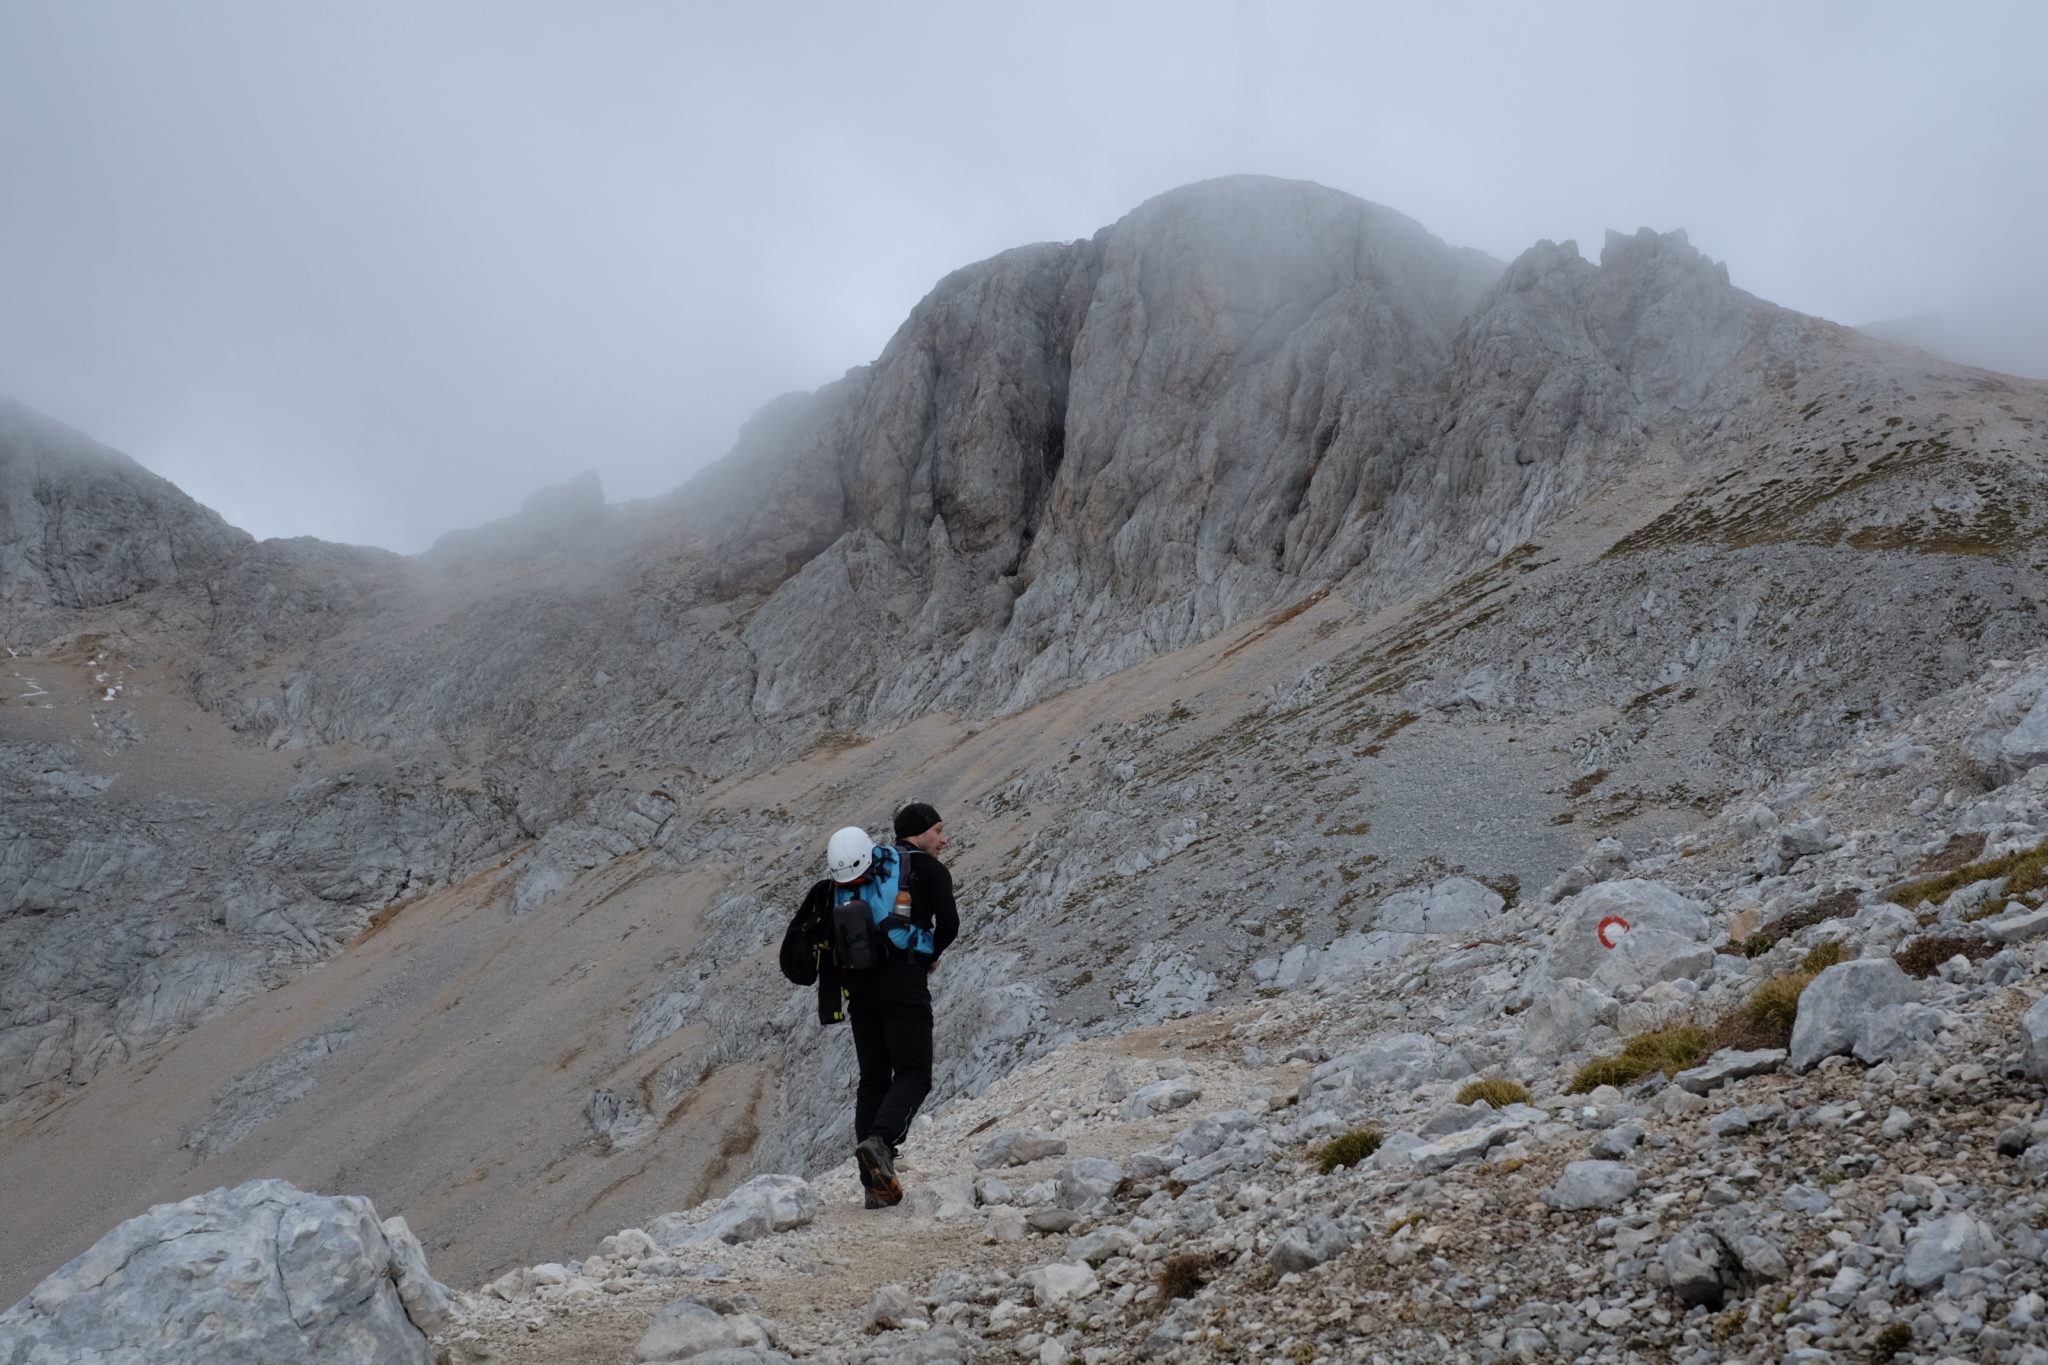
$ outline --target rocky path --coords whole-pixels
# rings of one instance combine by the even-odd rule
[[[2028,1073],[2021,1016],[2044,982],[2033,974],[2013,987],[1956,990],[1943,1065],[1865,1065],[1837,1054],[1804,1075],[1779,1068],[1719,1085],[1695,1075],[1493,1108],[1454,1103],[1461,1083],[1439,1078],[1331,1102],[1330,1075],[1371,1072],[1387,1049],[1372,1043],[1323,1064],[1262,1065],[1279,1046],[1314,1058],[1331,1019],[1367,1003],[1352,996],[1202,1017],[1137,1037],[1072,1045],[919,1127],[904,1208],[871,1214],[856,1205],[850,1167],[820,1181],[821,1205],[808,1224],[734,1245],[671,1245],[641,1260],[603,1260],[506,1280],[465,1300],[470,1317],[444,1340],[454,1360],[631,1361],[663,1306],[693,1298],[725,1326],[766,1318],[772,1347],[794,1358],[847,1361],[1394,1360],[1746,1360],[1924,1359],[2048,1360],[2040,1177],[2048,1147],[2031,1145],[2043,1089]],[[975,1168],[971,1153],[1025,1121],[1067,1147],[1014,1167]],[[1390,1136],[1366,1162],[1322,1174],[1310,1157],[1321,1140],[1367,1122]],[[669,1234],[714,1216],[709,1205],[674,1219]],[[736,1360],[776,1360],[760,1339]]]

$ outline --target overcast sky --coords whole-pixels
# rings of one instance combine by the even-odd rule
[[[727,448],[749,412],[781,391],[815,387],[874,356],[915,302],[947,271],[1018,243],[1087,236],[1156,192],[1241,170],[1308,178],[1402,210],[1448,241],[1509,259],[1539,239],[1575,238],[1595,258],[1604,228],[1682,228],[1752,293],[1852,325],[1939,310],[1962,358],[2048,374],[2047,6],[2039,3],[1391,4],[1185,0],[1156,4],[721,4],[660,0],[544,4],[257,0],[0,0],[0,390],[124,450],[259,537],[307,534],[415,552],[447,530],[510,514],[533,489],[597,469],[612,500],[663,493]]]

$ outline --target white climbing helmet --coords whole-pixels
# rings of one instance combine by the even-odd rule
[[[834,833],[828,842],[827,865],[829,875],[836,882],[845,883],[857,880],[868,868],[872,860],[874,845],[866,831],[858,827],[845,827]]]

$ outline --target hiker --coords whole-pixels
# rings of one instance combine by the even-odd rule
[[[827,843],[827,878],[813,885],[790,923],[781,948],[781,970],[797,985],[817,984],[820,1024],[850,1020],[860,1072],[855,1111],[856,1159],[868,1209],[899,1204],[903,1193],[895,1169],[896,1152],[932,1083],[933,1019],[928,980],[940,955],[957,935],[958,923],[951,874],[937,856],[948,843],[942,818],[929,803],[910,803],[895,815],[896,845],[878,849],[859,827],[842,828]]]
[[[940,956],[957,935],[958,919],[950,872],[937,856],[947,844],[943,820],[933,806],[920,802],[905,805],[894,817],[894,831],[915,920],[929,930],[929,938],[914,941],[910,949],[889,955],[871,971],[847,976],[848,1006],[860,1072],[855,1111],[856,1158],[870,1209],[899,1203],[903,1195],[894,1167],[894,1157],[932,1083],[934,1022],[928,980]]]

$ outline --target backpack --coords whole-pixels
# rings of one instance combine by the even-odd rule
[[[805,897],[788,925],[780,949],[780,968],[787,979],[799,986],[816,986],[818,1022],[826,1026],[846,1021],[842,976],[832,956],[829,916],[833,883],[820,880]]]
[[[858,882],[834,885],[830,923],[830,939],[833,958],[841,970],[868,970],[893,957],[919,953],[929,957],[935,952],[931,925],[915,913],[914,880],[904,851],[892,846],[877,846],[866,874]]]

